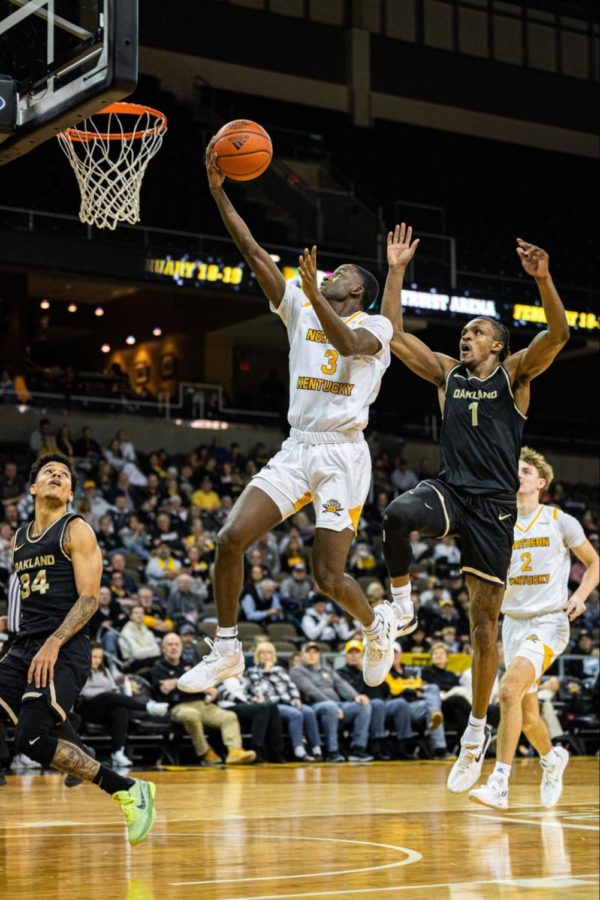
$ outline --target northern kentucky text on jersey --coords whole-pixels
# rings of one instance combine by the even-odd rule
[[[25,570],[41,567],[47,567],[55,564],[55,556],[52,554],[45,555],[27,558],[23,560],[14,562],[14,570],[18,573]]]
[[[297,379],[296,386],[297,389],[313,391],[321,391],[342,396],[351,396],[354,384],[343,382],[336,382],[321,378],[300,375]]]

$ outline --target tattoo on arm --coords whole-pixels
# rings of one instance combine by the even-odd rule
[[[52,636],[59,639],[63,644],[67,641],[83,627],[90,619],[96,611],[98,607],[98,597],[91,595],[82,595],[78,599],[61,624],[55,631]]]
[[[80,748],[66,741],[59,740],[57,746],[56,752],[51,762],[52,767],[68,774],[71,774],[89,781],[93,781],[100,768],[100,763],[89,756]]]

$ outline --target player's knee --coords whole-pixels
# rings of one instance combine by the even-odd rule
[[[500,682],[499,695],[500,705],[503,706],[520,705],[522,698],[522,690],[517,681],[505,675]]]
[[[396,538],[407,537],[417,526],[415,523],[415,512],[410,500],[400,497],[390,503],[384,513],[383,520],[384,540],[392,540]]]
[[[235,524],[225,525],[219,532],[216,539],[217,549],[220,554],[225,554],[240,555],[245,551],[251,542],[247,542],[244,538],[243,529]]]
[[[471,630],[471,637],[473,645],[479,652],[492,655],[497,653],[497,621],[486,617],[481,617],[476,622],[474,626]]]
[[[50,766],[56,752],[56,748],[58,743],[57,739],[50,736],[50,732],[56,723],[49,712],[45,715],[38,715],[38,710],[25,709],[21,714],[15,733],[14,742],[15,749],[17,753],[26,755],[46,767]]]
[[[341,595],[345,576],[343,572],[337,572],[328,567],[326,562],[321,561],[314,564],[314,575],[321,592],[334,599]]]

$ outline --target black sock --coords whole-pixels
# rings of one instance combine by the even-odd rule
[[[126,791],[133,786],[135,780],[120,775],[107,767],[101,764],[98,772],[92,782],[97,785],[104,791],[111,795],[119,791]]]

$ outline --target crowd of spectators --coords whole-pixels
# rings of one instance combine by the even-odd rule
[[[236,764],[289,758],[332,761],[407,758],[418,752],[445,757],[451,752],[470,712],[469,654],[469,598],[460,569],[460,549],[452,537],[434,543],[413,532],[412,596],[420,626],[398,644],[392,670],[382,686],[368,689],[361,677],[361,627],[319,589],[310,568],[314,526],[308,507],[252,545],[245,554],[245,582],[240,598],[240,634],[248,653],[246,674],[198,696],[179,694],[176,678],[203,655],[202,638],[214,634],[216,616],[212,580],[217,534],[242,490],[271,454],[262,442],[245,452],[235,443],[226,448],[217,438],[185,455],[170,455],[162,449],[142,454],[122,429],[107,446],[101,446],[89,425],[78,435],[44,417],[29,437],[28,462],[50,451],[61,451],[71,458],[80,478],[72,506],[95,530],[104,560],[100,604],[90,623],[95,661],[77,713],[90,722],[102,721],[111,735],[114,764],[130,764],[126,750],[128,717],[144,713],[170,717],[191,735],[194,754],[201,764]],[[347,566],[373,605],[387,598],[388,583],[381,550],[381,515],[391,499],[433,472],[429,460],[423,458],[415,469],[384,451],[375,457],[372,495],[362,514]],[[0,481],[0,593],[6,593],[11,561],[10,546],[15,528],[33,516],[33,502],[27,488],[27,466],[6,460]],[[578,656],[566,664],[566,675],[589,687],[598,677],[599,592],[592,592],[585,615],[576,623],[569,652]],[[579,516],[589,540],[598,547],[598,523],[593,503],[578,489],[557,481],[545,499]],[[221,752],[209,745],[203,728],[220,731]],[[146,702],[131,699],[131,683],[149,690]],[[581,564],[572,563],[570,589],[582,580]],[[247,750],[242,747],[241,733],[250,735]],[[0,632],[8,627],[0,609]]]

